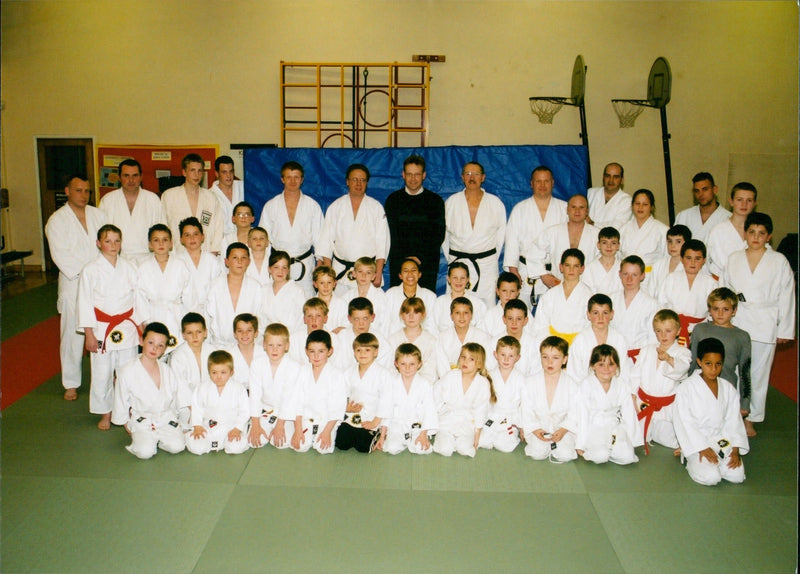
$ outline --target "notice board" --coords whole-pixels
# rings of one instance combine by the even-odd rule
[[[118,166],[121,161],[130,158],[135,159],[142,165],[142,187],[159,195],[158,177],[171,176],[182,176],[182,160],[188,153],[197,153],[204,159],[207,175],[203,186],[208,187],[215,179],[213,165],[219,151],[219,145],[97,145],[96,150],[98,180],[96,184],[98,201],[104,194],[119,188]]]

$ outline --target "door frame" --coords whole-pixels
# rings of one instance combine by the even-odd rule
[[[96,206],[98,200],[97,193],[97,167],[95,161],[95,153],[96,145],[94,136],[88,135],[34,135],[33,139],[34,155],[36,159],[36,174],[40,251],[42,255],[41,262],[41,270],[46,272],[49,262],[54,270],[56,268],[51,259],[44,231],[46,222],[43,211],[43,195],[47,190],[43,188],[46,184],[44,157],[40,157],[40,142],[44,145],[50,144],[55,145],[61,144],[66,145],[87,145],[86,150],[86,173],[92,192],[92,196],[90,200],[90,205]]]

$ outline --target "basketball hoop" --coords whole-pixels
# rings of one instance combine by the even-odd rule
[[[612,99],[612,103],[619,120],[619,128],[629,128],[634,127],[635,121],[640,114],[644,111],[645,107],[649,107],[649,102],[646,100],[636,100]]]
[[[563,99],[543,97],[530,97],[529,99],[532,113],[536,115],[540,123],[545,124],[552,124],[555,114],[559,112],[564,105]]]

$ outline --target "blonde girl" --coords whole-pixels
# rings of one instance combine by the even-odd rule
[[[433,448],[434,452],[450,457],[454,451],[465,456],[474,457],[479,443],[481,429],[488,416],[489,404],[496,402],[497,398],[489,375],[485,367],[486,359],[485,349],[478,343],[467,343],[462,347],[458,362],[458,369],[451,370],[437,382],[434,394],[439,418],[439,428]]]

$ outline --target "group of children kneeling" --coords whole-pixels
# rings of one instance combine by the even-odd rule
[[[499,337],[493,352],[497,367],[488,373],[486,350],[476,342],[462,345],[456,366],[433,384],[420,374],[423,354],[415,344],[403,343],[396,347],[393,372],[378,364],[379,339],[368,331],[357,335],[352,344],[356,365],[343,372],[328,362],[333,352],[332,336],[322,329],[310,332],[305,341],[306,364],[302,365],[289,356],[290,331],[280,323],[269,324],[263,332],[263,353],[251,362],[247,387],[234,379],[234,358],[229,351],[204,349],[206,329],[202,314],[188,313],[181,324],[186,342],[207,364],[208,374],[191,390],[162,358],[170,333],[163,324],[155,322],[145,326],[141,356],[120,369],[115,387],[112,423],[125,426],[133,441],[126,449],[140,458],[151,458],[159,447],[174,454],[186,448],[197,455],[220,449],[232,455],[263,446],[324,453],[353,448],[363,452],[459,454],[474,457],[479,447],[511,452],[523,441],[525,454],[537,460],[570,461],[580,456],[591,462],[637,463],[634,447],[655,442],[676,450],[694,481],[712,486],[722,479],[741,483],[745,477],[741,457],[749,449],[736,388],[719,376],[725,363],[725,346],[717,338],[700,339],[695,348],[697,371],[688,376],[693,352],[677,343],[681,322],[675,312],[664,308],[656,314],[652,325],[659,343],[644,347],[627,375],[621,374],[622,360],[613,345],[602,343],[593,348],[588,359],[588,375],[579,379],[566,374],[570,344],[560,336],[547,336],[539,346],[541,370],[529,378],[516,368],[521,355],[521,343],[512,336]],[[236,316],[233,331],[246,330],[258,330],[256,317]],[[611,306],[600,294],[590,299],[588,313]]]

